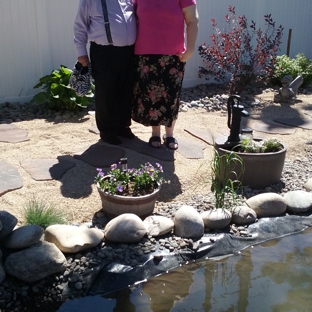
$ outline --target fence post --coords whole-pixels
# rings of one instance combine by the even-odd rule
[[[289,58],[290,51],[291,39],[292,32],[292,29],[289,29],[288,37],[287,46],[287,53],[286,53]]]

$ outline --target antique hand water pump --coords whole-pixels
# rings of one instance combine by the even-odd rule
[[[239,95],[234,95],[230,96],[227,102],[228,117],[228,121],[227,124],[229,129],[230,127],[230,135],[227,140],[227,143],[236,143],[240,142],[240,136],[239,138],[240,131],[241,117],[248,117],[249,113],[245,110],[244,111],[244,106],[239,104],[240,99],[241,99]]]

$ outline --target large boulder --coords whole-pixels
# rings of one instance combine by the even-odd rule
[[[17,218],[8,212],[6,211],[0,211],[0,222],[2,226],[1,230],[0,231],[0,241],[2,240],[10,234],[13,230],[17,223]]]
[[[148,230],[146,225],[141,218],[134,214],[130,213],[126,213],[120,215],[109,221],[104,230],[105,238],[110,241],[120,243],[134,243],[139,241],[147,234]]]
[[[61,272],[66,269],[66,259],[64,255],[54,244],[47,242],[40,242],[22,251],[10,254],[6,259],[4,265],[7,274],[11,275],[23,281],[28,282],[35,282],[55,273]]]
[[[27,226],[23,226],[16,229],[7,236],[4,243],[4,246],[11,249],[20,249],[29,247],[34,244],[39,242],[39,241],[43,234],[44,230],[43,228],[37,225],[25,225]]]
[[[312,190],[312,178],[310,178],[304,185],[304,186],[306,190],[306,191],[311,192]]]
[[[204,233],[204,222],[201,216],[193,206],[182,205],[176,213],[174,219],[174,235],[184,238],[200,238]]]
[[[247,206],[237,206],[232,209],[232,223],[236,224],[237,225],[247,225],[255,222],[257,218],[257,215],[255,211]]]
[[[50,225],[45,231],[45,241],[53,243],[63,252],[68,253],[76,253],[83,250],[89,249],[96,246],[101,243],[104,238],[104,234],[101,230],[93,228],[82,227],[66,225]]]
[[[164,235],[171,232],[174,227],[174,222],[170,219],[166,217],[162,216],[150,216],[146,218],[145,218],[143,222],[145,223],[148,229],[148,234],[152,236],[159,236]]]
[[[2,252],[0,248],[0,285],[4,279],[6,275],[3,265],[2,258]]]
[[[296,191],[291,191],[286,193],[284,196],[287,206],[287,211],[298,213],[300,213],[308,211],[312,206],[312,193],[301,190],[294,190]]]
[[[267,217],[272,217],[280,215],[284,213],[285,213],[287,205],[285,200],[284,197],[278,194],[274,193],[263,193],[252,197],[247,200],[246,203],[248,206],[256,212],[258,218]]]
[[[218,208],[216,209],[212,209],[201,213],[201,216],[204,222],[205,227],[211,229],[215,230],[219,229],[223,229],[230,224],[230,223],[232,219],[232,213],[228,210],[222,208]]]

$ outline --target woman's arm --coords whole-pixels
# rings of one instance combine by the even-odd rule
[[[195,45],[197,37],[198,31],[198,23],[199,19],[198,16],[197,7],[196,5],[192,5],[182,9],[183,11],[185,21],[186,25],[186,51],[182,54],[178,54],[180,61],[185,62],[190,58],[193,53],[195,49]]]

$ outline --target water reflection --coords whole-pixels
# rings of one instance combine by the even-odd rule
[[[251,254],[250,249],[249,249],[244,252],[244,256],[240,258],[237,262],[235,266],[235,270],[238,277],[239,282],[238,289],[238,311],[246,311],[247,308],[249,303],[248,301],[249,295],[249,290],[251,287],[251,274],[254,268],[251,258]]]
[[[67,302],[59,311],[88,311],[92,304],[92,311],[121,312],[160,312],[223,311],[250,311],[255,312],[259,311],[290,312],[312,311],[311,305],[312,279],[312,229],[308,229],[304,233],[285,237],[281,239],[268,242],[245,250],[240,254],[224,258],[220,260],[205,260],[187,265],[167,274],[161,275],[131,289],[123,290],[108,297],[84,298],[88,304],[84,307],[81,300],[78,305],[70,307],[71,302]],[[96,306],[97,299],[101,300],[100,307]]]
[[[172,272],[169,274],[163,274],[156,278],[157,282],[157,286],[153,283],[147,282],[142,285],[142,291],[150,296],[151,300],[150,306],[150,310],[154,312],[159,312],[163,311],[164,307],[170,310],[174,306],[176,302],[180,301],[187,297],[190,291],[190,288],[193,283],[193,277],[195,273],[197,268],[194,267],[189,270],[180,269]]]

